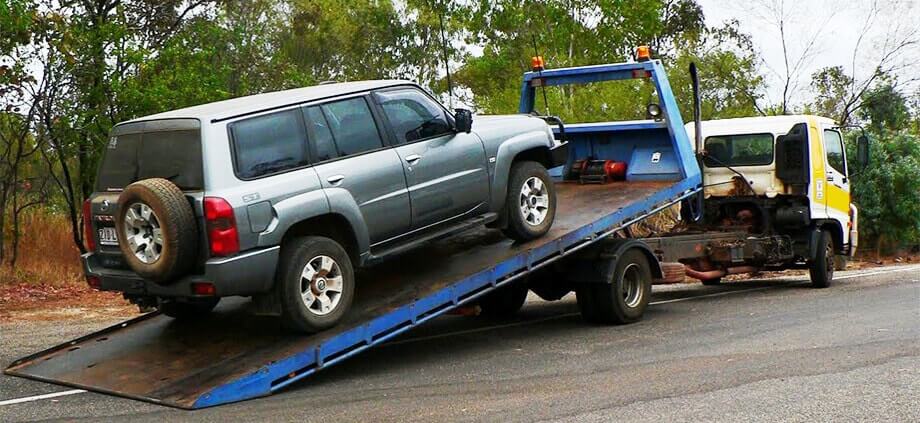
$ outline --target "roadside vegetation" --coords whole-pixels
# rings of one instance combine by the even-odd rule
[[[818,34],[790,34],[782,29],[793,14],[775,1],[754,2],[784,42],[785,63],[766,63],[739,23],[709,24],[696,0],[558,0],[492,1],[370,0],[202,1],[102,0],[96,1],[0,0],[0,309],[65,288],[56,294],[78,298],[86,294],[78,259],[83,247],[81,203],[93,190],[95,170],[112,125],[120,121],[172,109],[256,93],[317,84],[326,81],[391,78],[415,79],[451,104],[465,104],[482,113],[513,113],[517,110],[521,74],[530,69],[530,56],[541,54],[550,68],[624,61],[638,44],[648,44],[670,69],[669,77],[686,118],[690,118],[691,91],[686,68],[691,61],[700,64],[703,90],[703,119],[806,112],[829,116],[841,122],[865,126],[872,141],[873,168],[852,176],[855,199],[861,211],[861,248],[881,255],[917,249],[920,235],[920,95],[905,90],[920,79],[918,64],[897,63],[895,54],[918,48],[920,30],[895,26],[879,40],[867,39],[853,51],[855,66],[860,50],[883,49],[891,53],[858,65],[876,70],[860,78],[838,66],[823,68],[801,82],[800,65],[816,47],[813,41],[800,50],[785,50],[786,40],[818,38]],[[645,104],[654,100],[651,88],[639,81],[633,84],[587,85],[578,89],[548,90],[537,107],[572,121],[643,118]],[[887,23],[879,13],[893,5],[883,2],[871,5],[863,32]],[[781,99],[767,98],[767,77],[776,73],[786,88]],[[812,91],[814,102],[794,103],[790,94],[796,90]],[[450,100],[443,57],[449,60],[454,97]]]

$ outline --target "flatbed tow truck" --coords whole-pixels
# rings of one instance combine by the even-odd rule
[[[272,319],[247,313],[247,301],[227,302],[201,321],[181,323],[153,312],[20,359],[8,365],[6,374],[187,409],[198,409],[270,395],[321,370],[355,356],[458,307],[509,293],[510,288],[524,286],[554,300],[575,289],[583,315],[590,321],[622,323],[638,320],[646,307],[653,279],[663,281],[685,275],[671,263],[663,266],[660,260],[678,261],[679,257],[665,257],[662,240],[647,242],[622,236],[630,225],[682,202],[685,209],[699,209],[703,186],[701,170],[662,65],[658,60],[535,71],[524,75],[520,113],[533,113],[537,87],[642,78],[654,86],[660,102],[658,118],[634,121],[558,125],[557,136],[569,146],[566,166],[554,170],[558,205],[555,224],[546,236],[528,243],[513,243],[494,230],[474,228],[431,243],[427,248],[400,256],[359,272],[356,280],[361,286],[350,314],[337,327],[312,335],[295,335],[285,331]],[[567,175],[583,157],[626,163],[626,169],[602,166],[599,175],[606,183],[580,183]],[[562,289],[536,288],[537,281],[561,266],[576,266],[583,271]],[[508,305],[514,312],[523,301]]]

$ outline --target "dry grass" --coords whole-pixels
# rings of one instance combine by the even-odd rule
[[[5,262],[0,267],[0,321],[12,318],[31,318],[36,315],[34,310],[113,310],[122,314],[131,312],[131,306],[116,293],[95,291],[88,287],[83,276],[78,250],[73,242],[70,223],[66,216],[36,209],[21,217],[21,235],[18,259],[14,267]],[[12,240],[8,233],[7,239]]]
[[[14,284],[27,284],[48,285],[58,287],[84,283],[79,257],[79,251],[73,243],[71,227],[66,216],[54,214],[37,209],[21,217],[21,234],[18,258],[14,268],[5,263],[0,270],[0,286]],[[7,241],[13,241],[8,234]]]

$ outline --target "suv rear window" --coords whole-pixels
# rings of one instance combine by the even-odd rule
[[[184,190],[203,190],[202,155],[200,137],[197,121],[191,124],[187,122],[144,122],[122,125],[113,129],[112,134],[107,144],[97,177],[96,190],[101,191],[119,190],[138,180],[156,177],[168,179]]]
[[[303,166],[309,164],[305,130],[300,109],[292,109],[251,118],[231,123],[230,130],[232,135],[237,175],[244,179],[256,178],[265,175]]]
[[[740,134],[738,135],[714,136],[706,138],[705,147],[708,156],[705,160],[706,167],[743,166],[767,165],[773,162],[774,150],[774,138],[772,134]]]

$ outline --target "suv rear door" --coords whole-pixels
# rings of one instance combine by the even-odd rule
[[[405,177],[400,159],[394,149],[385,146],[366,98],[361,96],[303,108],[313,155],[317,163],[315,169],[331,201],[336,201],[333,190],[346,190],[357,204],[365,221],[371,244],[379,243],[407,232],[410,226],[410,206]]]
[[[456,133],[452,128],[451,118],[440,104],[418,89],[409,87],[378,92],[374,95],[385,115],[405,171],[412,211],[412,229],[419,229],[467,214],[479,214],[487,210],[490,190],[486,155],[482,142],[477,135],[470,133]]]

